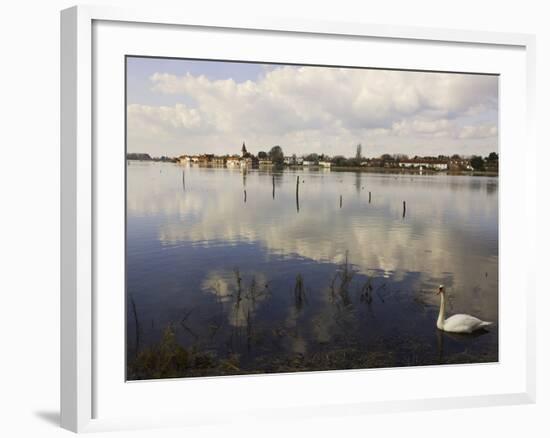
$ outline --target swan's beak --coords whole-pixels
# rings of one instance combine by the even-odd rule
[[[438,295],[442,293],[443,291],[443,287],[439,287],[438,292],[437,290],[436,295]]]

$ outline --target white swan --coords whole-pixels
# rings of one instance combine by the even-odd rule
[[[440,310],[437,322],[437,328],[443,331],[457,333],[471,333],[477,330],[492,324],[492,322],[483,321],[473,316],[464,314],[457,314],[445,319],[446,304],[445,299],[445,289],[443,285],[440,285],[437,294],[441,296]]]

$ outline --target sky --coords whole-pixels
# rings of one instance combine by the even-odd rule
[[[127,57],[127,152],[144,152],[153,156],[210,153],[222,155],[239,154],[244,141],[250,152],[268,151],[273,145],[280,145],[286,155],[322,154],[354,156],[357,144],[361,144],[364,157],[375,157],[385,153],[415,155],[485,155],[498,150],[498,76],[314,66],[297,66],[239,62]]]

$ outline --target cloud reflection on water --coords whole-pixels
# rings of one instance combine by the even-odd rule
[[[158,238],[164,246],[191,245],[206,247],[251,244],[260,244],[267,257],[300,258],[318,262],[341,263],[347,250],[351,261],[362,274],[377,271],[398,280],[411,271],[422,273],[425,287],[445,281],[450,293],[454,295],[456,306],[478,311],[487,318],[496,318],[498,279],[498,179],[469,177],[355,174],[334,172],[298,172],[304,181],[300,186],[300,212],[295,211],[295,173],[277,175],[276,195],[273,200],[271,174],[253,171],[246,174],[247,204],[242,203],[243,175],[237,170],[186,168],[186,191],[180,188],[182,167],[146,164],[129,167],[128,217],[149,217],[158,222]],[[407,215],[402,218],[402,200],[407,200]],[[338,200],[342,194],[343,206],[339,209]],[[368,191],[372,192],[372,203],[368,203]],[[433,303],[437,299],[427,296]]]

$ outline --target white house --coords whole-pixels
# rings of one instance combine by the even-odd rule
[[[445,161],[433,161],[411,160],[405,160],[399,162],[399,167],[408,168],[432,169],[439,170],[448,170],[448,163]]]
[[[301,157],[291,156],[287,156],[285,157],[284,158],[284,164],[287,165],[302,165],[303,161],[303,158]]]
[[[226,166],[229,167],[233,168],[234,167],[240,167],[240,157],[236,156],[230,156],[232,157],[228,157],[226,161]]]

